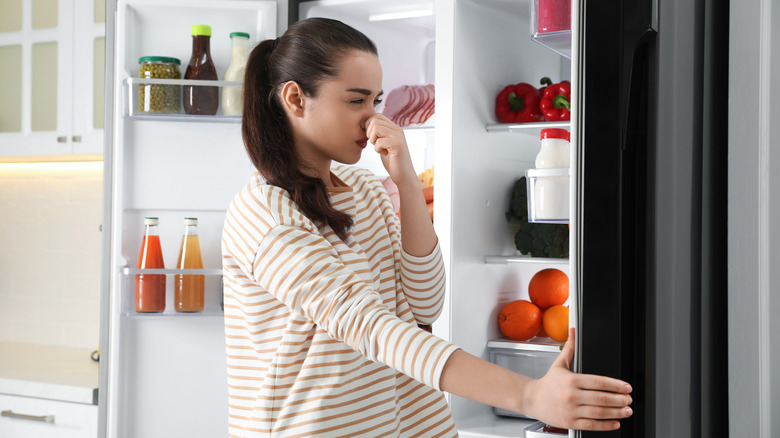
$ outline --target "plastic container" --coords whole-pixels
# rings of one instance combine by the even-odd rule
[[[164,312],[166,303],[166,276],[162,274],[136,274],[135,285],[135,308],[137,312]],[[155,217],[146,217],[144,220],[145,230],[138,262],[138,269],[164,269],[164,263],[161,248],[158,229],[159,220]]]
[[[536,344],[496,340],[488,342],[487,347],[489,361],[506,369],[534,378],[540,378],[544,376],[560,353],[558,345]],[[494,411],[497,415],[532,419],[533,418],[518,413],[494,407]]]
[[[242,32],[234,32],[230,34],[231,42],[231,54],[230,61],[223,78],[226,81],[230,81],[243,82],[246,66],[248,59],[248,48],[249,34]],[[221,100],[222,111],[224,115],[235,116],[241,116],[243,107],[242,102],[242,91],[243,87],[237,86],[227,86],[222,89]]]
[[[166,84],[146,84],[140,83],[138,89],[138,111],[142,113],[179,113],[181,108],[181,86]],[[138,77],[156,79],[181,79],[180,60],[176,58],[157,56],[148,56],[139,58],[139,66]]]
[[[192,39],[192,55],[183,78],[195,80],[218,80],[217,72],[210,53],[210,47],[211,27],[207,25],[193,25],[191,29]],[[216,115],[219,104],[219,88],[215,86],[200,86],[184,85],[183,90],[183,105],[185,113],[196,115]]]
[[[564,56],[570,59],[571,51],[571,0],[533,0],[529,2],[530,8],[531,26],[531,37],[535,42],[539,43]]]
[[[204,306],[204,275],[198,274],[175,274],[175,282],[174,303],[176,312],[198,312],[203,310]],[[176,268],[179,269],[203,269],[202,259],[197,228],[198,222],[198,218],[184,218],[185,229],[183,234],[181,247]]]
[[[526,173],[529,222],[542,223],[569,223],[569,190],[570,168],[553,168],[551,169],[528,169]]]
[[[540,150],[535,160],[535,166],[537,169],[550,168],[562,168],[570,166],[570,133],[566,129],[554,128],[541,129],[540,138]]]

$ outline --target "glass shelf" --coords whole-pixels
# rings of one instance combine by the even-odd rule
[[[491,133],[514,132],[514,133],[535,134],[538,136],[542,129],[551,128],[556,128],[569,129],[571,124],[570,121],[564,121],[560,122],[546,122],[524,123],[518,123],[514,124],[510,123],[493,123],[486,125],[486,130]]]
[[[494,255],[485,256],[484,261],[487,264],[505,264],[522,263],[545,264],[554,264],[569,265],[569,259],[549,258],[535,257],[518,255],[510,256]]]
[[[223,317],[224,313],[220,304],[222,293],[222,268],[188,269],[142,269],[125,266],[120,268],[121,280],[121,315],[128,317],[150,318],[173,317],[212,317],[216,316]],[[137,274],[149,274],[166,275],[166,309],[162,312],[155,313],[135,312],[135,278]],[[176,312],[174,308],[174,279],[176,274],[189,275],[204,275],[204,310],[197,312]]]
[[[536,337],[526,341],[517,341],[502,338],[500,339],[489,340],[487,344],[487,348],[492,348],[516,350],[525,350],[549,352],[556,353],[560,352],[562,343],[559,343],[547,337],[543,338]]]

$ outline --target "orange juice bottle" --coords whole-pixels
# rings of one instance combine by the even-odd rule
[[[175,310],[179,312],[197,312],[203,310],[204,306],[204,276],[197,274],[175,274]],[[203,267],[197,228],[198,218],[185,218],[184,222],[185,226],[181,248],[176,268],[179,269],[202,269]]]
[[[135,307],[137,312],[161,312],[165,310],[166,278],[165,274],[137,274],[135,288]],[[164,265],[158,230],[159,219],[155,217],[146,217],[144,220],[145,230],[137,268],[146,269],[163,269]]]

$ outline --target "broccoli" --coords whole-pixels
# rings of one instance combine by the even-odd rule
[[[569,227],[564,224],[551,224],[529,223],[528,218],[526,178],[522,176],[514,185],[510,202],[509,210],[506,214],[507,221],[514,219],[519,221],[519,228],[514,238],[516,248],[524,255],[535,257],[569,258]]]

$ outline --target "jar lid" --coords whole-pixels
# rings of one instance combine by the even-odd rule
[[[156,217],[146,217],[144,220],[144,225],[158,225],[159,223],[159,219]]]
[[[191,35],[194,36],[200,35],[203,36],[211,36],[212,32],[211,26],[199,24],[200,25],[193,25],[191,28]]]
[[[231,34],[230,32],[230,37],[243,37],[248,38],[251,36],[247,33],[243,32],[232,32]]]
[[[139,63],[150,62],[162,62],[179,64],[181,63],[179,59],[171,57],[155,56],[147,56],[139,58]]]
[[[198,219],[196,218],[184,218],[184,224],[187,225],[197,225],[198,223]]]
[[[546,128],[541,130],[540,140],[547,139],[554,139],[556,138],[569,140],[569,134],[568,130],[564,129],[556,128]]]

